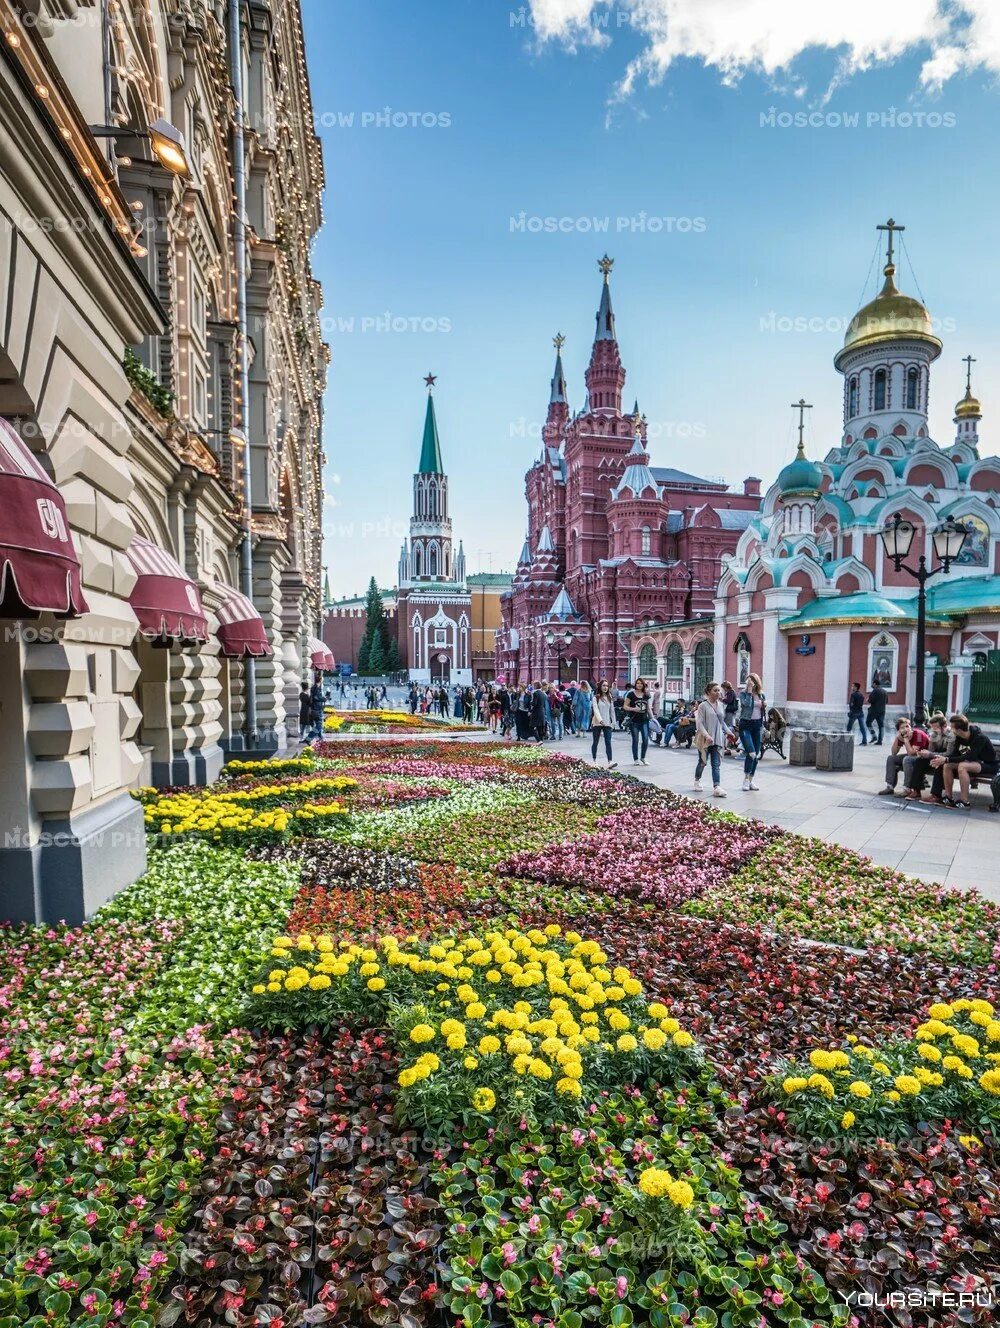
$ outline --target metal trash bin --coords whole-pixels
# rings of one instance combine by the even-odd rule
[[[818,770],[839,771],[852,771],[854,758],[854,734],[842,731],[817,733],[815,747],[815,765]]]
[[[816,763],[816,734],[814,730],[794,729],[790,733],[789,755],[788,760],[790,766],[810,766]]]

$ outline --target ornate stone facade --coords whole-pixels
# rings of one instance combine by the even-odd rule
[[[633,677],[642,659],[643,673],[666,681],[667,653],[672,642],[690,644],[684,624],[700,624],[705,636],[724,554],[733,552],[759,501],[759,481],[748,477],[741,493],[674,467],[652,467],[646,445],[646,424],[636,405],[629,415],[621,410],[625,373],[617,340],[609,284],[612,261],[606,257],[600,262],[603,278],[595,338],[586,377],[587,394],[583,408],[571,416],[561,354],[562,336],[555,338],[557,352],[540,457],[527,473],[528,532],[510,593],[503,598],[503,626],[497,634],[497,670],[512,680]],[[681,691],[680,682],[671,678],[671,690]],[[655,647],[651,663],[645,646]]]
[[[926,307],[897,290],[891,238],[882,291],[853,318],[834,365],[843,376],[843,435],[818,463],[806,458],[801,429],[799,452],[772,484],[721,577],[716,600],[715,674],[761,673],[769,697],[800,724],[842,725],[852,682],[868,688],[876,675],[889,691],[890,715],[916,709],[916,580],[886,556],[880,531],[898,514],[917,531],[907,563],[925,557],[929,568],[937,568],[932,532],[950,517],[967,527],[966,543],[948,572],[928,581],[925,700],[947,709],[968,710],[978,722],[1000,727],[1000,458],[979,454],[980,404],[971,391],[971,358],[965,394],[955,407],[955,440],[940,445],[930,437],[927,419],[931,366],[942,350]]]
[[[243,435],[250,437],[254,596],[275,654],[256,663],[257,728],[264,747],[280,748],[295,729],[304,637],[316,633],[320,610],[321,397],[327,362],[317,316],[321,296],[309,268],[308,246],[320,222],[322,159],[314,134],[298,1],[229,0],[110,0],[106,15],[93,0],[2,0],[0,134],[5,145],[0,185],[0,410],[36,454],[64,497],[90,612],[64,624],[47,615],[19,625],[6,621],[0,645],[0,758],[9,774],[0,797],[0,917],[80,918],[142,870],[145,854],[142,815],[128,791],[141,782],[204,782],[218,773],[226,747],[243,746],[248,662],[220,655],[216,615],[227,587],[239,586],[244,507]],[[138,534],[174,558],[199,591],[210,625],[208,643],[161,648],[141,636],[129,597],[137,578],[125,553]],[[234,90],[228,44],[236,31],[246,77],[244,136],[247,171],[247,331],[243,341],[234,218]],[[166,171],[155,149],[155,130],[165,124],[187,160],[183,174]],[[244,350],[252,359],[245,401],[239,369]]]

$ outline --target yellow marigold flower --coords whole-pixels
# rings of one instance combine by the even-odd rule
[[[369,977],[377,975],[379,971],[379,964],[372,962],[362,963],[358,971],[361,977]]]
[[[492,984],[499,984],[502,980],[502,974],[497,970],[491,969],[486,972],[486,980]]]
[[[660,1002],[655,1002],[647,1006],[647,1011],[651,1018],[659,1020],[666,1018],[669,1014],[668,1008]]]
[[[486,1007],[481,1001],[473,1001],[466,1006],[466,1017],[472,1019],[479,1019],[484,1017],[486,1013]]]
[[[284,948],[291,947],[295,944],[294,939],[286,935],[282,935],[275,938],[271,944],[276,948]]]
[[[664,1197],[668,1192],[669,1186],[674,1183],[674,1179],[669,1172],[661,1168],[649,1167],[640,1174],[638,1182],[639,1189],[649,1197],[657,1198]]]
[[[400,1086],[405,1088],[410,1086],[415,1082],[417,1077],[412,1067],[401,1071],[398,1076],[397,1081]]]
[[[253,985],[252,990],[253,994],[258,995],[264,993],[266,989],[265,985],[259,983]]]
[[[380,977],[373,977],[368,979],[366,985],[367,989],[374,992],[383,990],[386,985],[385,979]]]
[[[884,1061],[875,1061],[872,1067],[878,1072],[884,1075],[887,1075],[891,1073],[890,1068]]]
[[[923,1044],[918,1049],[918,1053],[923,1059],[934,1062],[939,1062],[942,1058],[942,1054],[940,1050],[932,1044]]]
[[[972,1011],[969,1015],[970,1022],[977,1026],[986,1029],[989,1025],[991,1017],[983,1012],[976,1011]]]
[[[810,1076],[808,1080],[808,1086],[813,1089],[819,1092],[826,1098],[831,1099],[834,1095],[834,1088],[832,1082],[824,1075],[819,1072]]]
[[[980,998],[975,998],[970,1002],[972,1011],[984,1014],[991,1017],[995,1012],[994,1006],[987,1000]]]
[[[986,1092],[992,1096],[996,1096],[1000,1095],[1000,1069],[991,1069],[984,1072],[980,1077],[978,1081],[980,1087]]]
[[[513,1058],[512,1067],[517,1074],[521,1075],[527,1073],[533,1057],[526,1053],[520,1053]]]
[[[448,1036],[458,1033],[465,1033],[464,1024],[457,1020],[453,1019],[445,1019],[440,1026],[440,1031],[443,1035]]]
[[[921,1090],[921,1085],[920,1080],[913,1075],[901,1074],[894,1079],[895,1088],[902,1094],[906,1094],[914,1096],[919,1094]]]
[[[965,1147],[971,1151],[977,1150],[982,1147],[982,1141],[977,1137],[973,1135],[963,1135],[959,1137],[959,1142]]]
[[[845,1111],[841,1119],[841,1126],[846,1129],[852,1128],[856,1120],[855,1114],[849,1110]]]
[[[552,1071],[549,1065],[541,1059],[536,1058],[531,1061],[529,1068],[529,1072],[535,1077],[542,1079],[549,1079],[552,1075]]]
[[[332,939],[328,936],[324,936],[317,937],[316,944],[316,950],[323,953],[332,951],[334,947]]]
[[[806,1078],[797,1076],[788,1076],[783,1081],[782,1086],[783,1090],[787,1095],[791,1095],[807,1087],[809,1082]]]
[[[827,1051],[820,1049],[816,1049],[810,1052],[809,1061],[816,1070],[824,1071],[833,1068],[833,1064],[831,1054]]]
[[[466,1044],[466,1036],[464,1032],[450,1034],[446,1040],[446,1044],[450,1050],[460,1050],[465,1048]]]
[[[642,990],[642,984],[636,978],[627,978],[621,984],[625,991],[626,995],[633,997],[639,995]]]
[[[885,1098],[894,1102],[899,1102],[901,1099],[901,1093],[894,1089],[890,1090],[887,1090],[884,1095]]]
[[[630,1034],[623,1034],[617,1038],[616,1046],[618,1050],[627,1053],[633,1052],[637,1049],[638,1045],[636,1038]]]
[[[666,1035],[659,1029],[646,1028],[643,1032],[643,1042],[645,1047],[649,1050],[655,1052],[660,1051],[666,1043]]]
[[[591,1024],[583,1028],[581,1035],[584,1040],[591,1043],[595,1043],[599,1042],[601,1037],[599,1029]]]
[[[474,1090],[471,1100],[475,1110],[481,1112],[489,1112],[493,1110],[496,1100],[494,1092],[487,1087],[481,1087]]]
[[[608,1025],[615,1031],[622,1031],[629,1028],[630,1024],[630,1019],[619,1010],[612,1010],[608,1015]]]
[[[431,1041],[435,1035],[435,1031],[433,1027],[426,1023],[418,1023],[410,1032],[410,1040],[416,1043],[422,1043]]]
[[[599,1020],[599,1015],[593,1011],[585,1011],[580,1014],[579,1018],[581,1024],[588,1025],[598,1024]]]
[[[863,1081],[857,1080],[848,1085],[848,1091],[854,1096],[861,1098],[870,1098],[872,1091],[870,1085]]]
[[[678,1021],[671,1017],[666,1017],[661,1020],[660,1025],[661,1030],[669,1036],[673,1035],[680,1029],[680,1025]]]
[[[267,985],[267,990],[271,992],[276,992],[281,990],[281,984],[278,982],[269,982]]]
[[[285,976],[285,970],[279,969],[275,969],[270,972],[268,976],[268,981],[274,982],[283,980]]]
[[[324,974],[319,974],[310,979],[308,985],[311,990],[318,991],[328,988],[331,984],[330,978]]]
[[[551,923],[546,926],[544,930],[545,936],[551,938],[559,936],[561,932],[561,927],[557,924]]]
[[[675,1180],[668,1185],[667,1190],[668,1197],[677,1206],[685,1209],[690,1207],[694,1200],[694,1190],[688,1182],[681,1180]]]
[[[297,939],[296,944],[296,948],[303,951],[312,951],[314,948],[314,944],[311,938],[308,934],[302,934]]]
[[[580,1097],[582,1089],[579,1083],[571,1077],[567,1076],[558,1080],[556,1084],[556,1090],[558,1094]]]
[[[440,1068],[440,1059],[434,1052],[424,1052],[418,1059],[417,1063],[424,1067],[429,1071],[435,1071]]]
[[[693,1046],[695,1041],[694,1037],[686,1030],[680,1029],[672,1035],[672,1043],[679,1048],[687,1048]]]
[[[973,1058],[977,1058],[980,1054],[980,1045],[976,1039],[967,1034],[956,1033],[952,1035],[951,1041],[957,1052],[966,1057]]]
[[[953,1005],[938,1002],[930,1006],[928,1010],[928,1015],[932,1020],[947,1021],[954,1017],[955,1011]]]
[[[465,1057],[463,1061],[463,1065],[466,1070],[472,1070],[478,1067],[479,1061],[475,1057],[470,1055]]]
[[[478,1047],[479,1052],[483,1055],[489,1055],[494,1054],[500,1050],[501,1044],[499,1038],[493,1035],[486,1035],[479,1040]]]
[[[580,1061],[566,1062],[561,1068],[566,1077],[578,1080],[582,1078],[583,1072],[583,1068]]]

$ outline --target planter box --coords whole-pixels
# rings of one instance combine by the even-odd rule
[[[795,729],[790,732],[789,755],[789,765],[796,766],[810,766],[816,763],[816,735],[813,730]]]

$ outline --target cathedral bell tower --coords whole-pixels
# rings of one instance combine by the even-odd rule
[[[428,392],[420,459],[413,483],[414,500],[408,550],[405,546],[400,564],[401,584],[415,585],[464,580],[464,554],[455,560],[452,551],[452,523],[449,515],[448,478],[444,472],[433,397],[435,375],[429,374],[424,379]]]

